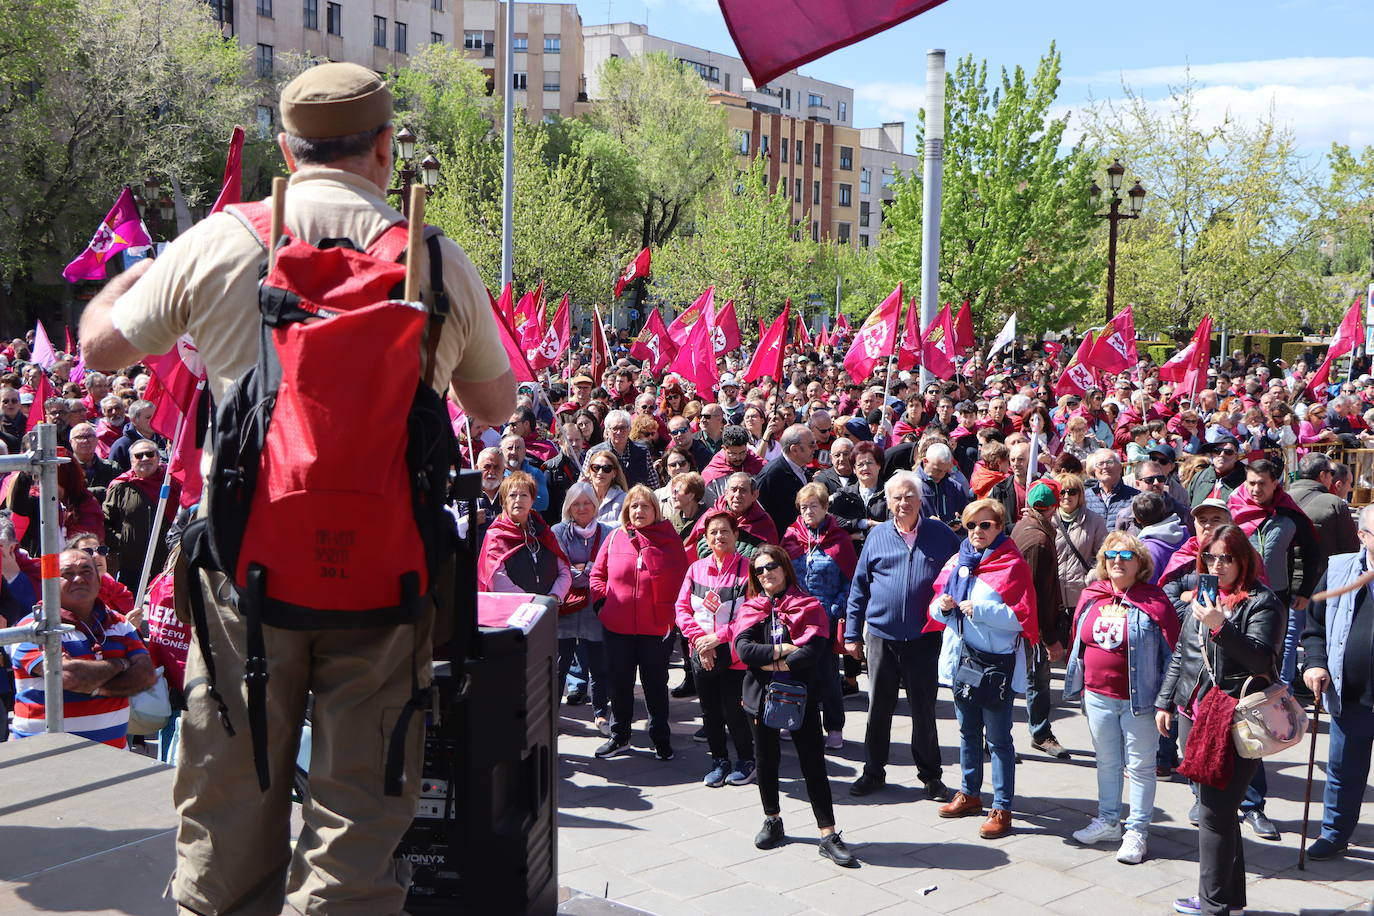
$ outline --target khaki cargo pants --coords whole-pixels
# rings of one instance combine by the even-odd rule
[[[410,869],[393,861],[394,849],[413,819],[418,797],[423,738],[422,715],[413,716],[406,753],[403,797],[386,797],[383,791],[384,761],[392,727],[412,691],[412,666],[417,665],[421,686],[430,684],[432,610],[416,625],[302,632],[265,627],[268,667],[268,745],[271,785],[266,794],[260,790],[253,761],[244,683],[245,626],[230,601],[231,589],[222,574],[201,571],[217,686],[226,703],[236,736],[227,735],[206,685],[205,663],[193,638],[185,674],[188,709],[182,720],[181,751],[173,795],[180,819],[172,890],[182,913],[203,916],[278,916],[285,900],[299,912],[335,916],[380,916],[402,912]],[[308,800],[302,808],[303,826],[293,850],[290,840],[292,782],[308,692],[314,695]],[[184,561],[178,564],[176,588],[179,614],[189,582]]]

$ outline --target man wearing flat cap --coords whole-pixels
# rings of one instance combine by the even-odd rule
[[[236,734],[229,736],[205,687],[188,686],[175,793],[180,820],[173,892],[183,914],[277,914],[287,902],[298,911],[363,916],[400,913],[407,887],[391,861],[394,849],[414,816],[420,779],[420,721],[412,723],[402,797],[385,796],[383,766],[392,719],[412,694],[412,676],[428,682],[433,608],[414,625],[306,631],[266,627],[270,789],[261,793],[255,773],[243,685],[245,630],[221,573],[202,571],[192,580],[183,566],[177,577],[177,592],[199,587],[205,598],[216,679]],[[207,368],[209,389],[217,400],[256,361],[260,322],[256,288],[265,253],[255,234],[234,212],[220,212],[191,227],[155,260],[144,261],[110,281],[82,315],[81,336],[87,366],[113,369],[171,349],[183,333],[191,335]],[[345,237],[364,249],[402,217],[385,198],[393,169],[392,93],[373,71],[350,63],[326,63],[303,72],[281,93],[279,142],[291,177],[285,205],[285,230],[306,243]],[[465,253],[450,240],[441,238],[442,280],[451,304],[427,379],[436,390],[450,394],[475,421],[499,426],[515,408],[515,383],[491,316],[483,284]],[[294,849],[290,846],[291,774],[307,693],[314,694],[310,797],[303,808],[303,827]],[[207,663],[193,641],[185,677],[188,685],[204,685]],[[421,248],[422,300],[432,302],[428,251]]]

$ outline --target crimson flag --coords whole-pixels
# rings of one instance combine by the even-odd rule
[[[790,70],[891,27],[939,5],[944,0],[718,0],[732,38],[756,85],[761,87]]]
[[[693,324],[681,348],[670,366],[671,370],[694,384],[698,393],[709,396],[716,386],[718,379],[716,360],[713,350],[711,330],[706,321],[700,320]]]
[[[742,342],[735,307],[733,300],[728,300],[724,307],[717,313],[708,316],[711,326],[711,337],[714,351],[717,355],[725,353],[740,347]]]
[[[910,370],[920,365],[921,335],[919,324],[919,309],[917,297],[913,297],[908,304],[900,342],[898,348],[898,359],[897,366],[899,370]]]
[[[847,316],[842,311],[838,317],[834,333],[838,335],[842,331],[844,336],[848,336],[851,331],[851,328],[847,320]]]
[[[809,330],[802,315],[798,313],[797,320],[797,341],[799,346],[808,350],[812,347],[813,343]]]
[[[1090,354],[1094,346],[1095,340],[1093,332],[1089,330],[1056,384],[1054,393],[1056,398],[1068,394],[1083,396],[1087,390],[1097,386],[1097,378],[1095,370],[1085,362],[1085,358]]]
[[[156,431],[170,439],[174,438],[182,416],[189,416],[198,384],[206,379],[205,366],[190,335],[182,335],[167,353],[145,359],[144,363],[153,375],[143,398],[157,405],[151,424]]]
[[[534,292],[528,291],[521,297],[512,314],[510,323],[512,328],[520,338],[524,338],[528,324],[542,316],[541,308],[543,297],[543,287],[542,280]]]
[[[1357,297],[1343,318],[1334,338],[1320,367],[1313,375],[1304,390],[1303,397],[1310,401],[1324,400],[1325,389],[1329,383],[1331,369],[1336,359],[1354,349],[1363,338],[1361,315],[1361,300]]]
[[[651,257],[649,249],[646,245],[625,267],[616,282],[614,290],[614,297],[618,298],[629,284],[639,277],[647,277],[650,273]]]
[[[26,432],[31,430],[45,419],[45,403],[50,398],[57,397],[58,393],[49,381],[46,372],[40,372],[34,394],[34,398],[27,417],[26,426]]]
[[[1091,352],[1084,362],[1101,371],[1117,373],[1124,371],[1134,366],[1138,358],[1135,339],[1135,331],[1131,306],[1127,306],[1112,319],[1101,331]]]
[[[657,375],[664,371],[676,355],[680,348],[670,339],[657,309],[653,309],[649,313],[643,328],[630,349],[630,356],[644,361],[644,365],[652,374]]]
[[[244,128],[236,125],[232,133],[224,173],[221,190],[210,212],[218,212],[228,205],[240,203],[242,190],[242,154],[245,137]]]
[[[536,381],[536,376],[527,359],[518,338],[501,309],[501,303],[510,304],[510,284],[502,293],[500,302],[491,303],[501,339],[516,381]]]
[[[956,348],[956,353],[965,353],[976,346],[976,341],[971,310],[970,301],[966,299],[963,303],[954,321]]]
[[[65,352],[67,356],[72,356],[76,351],[75,345],[69,325],[64,327],[65,343]]]
[[[844,358],[845,369],[855,383],[862,384],[870,377],[878,363],[892,355],[895,346],[903,300],[902,285],[900,281],[894,290],[868,317],[858,331]]]
[[[770,376],[776,381],[781,379],[783,363],[790,320],[790,298],[786,303],[783,311],[760,337],[759,343],[749,364],[742,376],[742,381],[751,382],[763,376]]]
[[[950,305],[946,303],[925,330],[921,342],[921,357],[924,368],[937,378],[948,379],[955,375],[956,368],[954,360],[955,356],[956,340]]]
[[[710,286],[686,309],[681,313],[669,324],[667,331],[669,338],[680,347],[684,346],[693,325],[689,322],[689,318],[693,323],[714,314],[714,286]]]
[[[819,350],[831,344],[827,328],[823,326],[816,338],[816,348]]]
[[[508,283],[497,300],[492,300],[492,307],[503,319],[508,327],[513,326],[515,309],[512,285]],[[488,290],[489,299],[492,297]]]
[[[541,371],[557,363],[570,346],[571,336],[570,306],[569,295],[565,293],[550,323],[532,349],[527,348],[532,370]]]
[[[594,306],[591,348],[591,372],[594,385],[601,385],[606,371],[610,364],[609,348],[604,329],[599,312],[599,306]]]
[[[1206,376],[1206,370],[1210,356],[1210,341],[1212,326],[1211,315],[1206,315],[1200,323],[1190,343],[1159,368],[1159,377],[1163,380],[1172,382],[1176,384],[1175,395],[1184,392],[1195,393]]]

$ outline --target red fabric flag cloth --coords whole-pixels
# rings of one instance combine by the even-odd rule
[[[646,246],[624,268],[615,285],[613,297],[618,298],[626,287],[636,279],[640,277],[647,277],[650,273],[651,260],[650,249]]]
[[[169,439],[174,438],[182,415],[189,415],[197,393],[197,385],[206,379],[205,366],[190,335],[183,335],[167,353],[145,359],[144,363],[152,374],[152,380],[144,395],[145,399],[157,405],[151,424],[156,431]]]
[[[657,309],[651,309],[648,314],[644,327],[630,348],[630,356],[644,361],[645,368],[652,374],[657,375],[663,372],[678,353],[679,348],[670,338]]]
[[[802,315],[798,314],[796,321],[797,335],[796,337],[798,345],[806,349],[810,349],[814,345],[805,321]]]
[[[610,364],[609,348],[599,311],[599,306],[594,306],[591,347],[591,372],[594,385],[601,385],[605,373]]]
[[[1205,315],[1195,332],[1191,342],[1160,367],[1159,374],[1161,380],[1175,383],[1175,394],[1187,393],[1192,394],[1196,392],[1205,378],[1210,356],[1210,340],[1212,328],[1212,320],[1210,315]]]
[[[32,360],[45,370],[50,370],[57,361],[56,352],[51,343],[41,319],[36,322],[34,334],[34,342],[31,353]]]
[[[751,382],[764,376],[769,376],[776,380],[781,378],[788,329],[790,322],[790,298],[786,303],[783,311],[765,331],[761,333],[759,343],[752,358],[742,377],[745,382]]]
[[[26,432],[35,428],[39,423],[44,421],[45,415],[45,403],[49,398],[57,397],[58,393],[49,380],[45,372],[40,372],[34,394],[34,399],[27,416],[26,425]]]
[[[1336,359],[1355,348],[1363,340],[1362,314],[1362,304],[1358,296],[1345,314],[1321,365],[1311,378],[1304,390],[1303,397],[1310,401],[1325,400],[1332,367]]]
[[[508,327],[513,327],[515,310],[512,285],[507,283],[498,300],[491,300],[494,311],[503,318]],[[490,293],[488,289],[488,295],[490,300]]]
[[[543,296],[543,286],[542,281],[534,291],[527,291],[520,299],[516,306],[510,323],[512,328],[523,341],[526,329],[530,322],[537,320],[540,314]]]
[[[976,576],[981,583],[997,592],[1005,604],[1012,609],[1022,628],[1022,633],[1029,644],[1033,645],[1039,642],[1040,637],[1036,595],[1029,565],[1009,537],[1003,537],[997,545],[977,563]],[[949,579],[962,564],[960,554],[956,553],[945,564],[935,581],[934,592],[936,597],[949,591]],[[931,617],[924,628],[925,632],[937,632],[944,629],[943,623]]]
[[[711,323],[711,335],[714,354],[720,355],[740,347],[742,342],[741,334],[739,329],[735,306],[733,300],[729,300],[720,311],[708,317]]]
[[[956,372],[955,357],[956,339],[950,305],[946,303],[924,332],[921,345],[923,367],[933,375],[942,379],[952,379]]]
[[[697,392],[709,396],[716,386],[719,377],[711,337],[711,329],[706,321],[700,320],[693,324],[683,345],[669,368],[695,385]]]
[[[718,0],[732,38],[756,85],[762,87],[778,76],[828,53],[866,38],[937,6],[945,0]]]
[[[549,325],[543,332],[538,342],[532,350],[527,351],[533,370],[541,371],[557,363],[569,349],[571,340],[570,302],[569,295],[565,293]]]
[[[910,370],[920,365],[921,359],[921,334],[919,324],[919,306],[917,298],[913,297],[908,303],[900,341],[898,348],[898,359],[897,366],[899,370]]]
[[[1086,335],[1056,384],[1054,392],[1056,398],[1068,394],[1083,396],[1087,390],[1097,386],[1097,375],[1094,369],[1083,360],[1091,352],[1095,342],[1095,335],[1090,330]]]
[[[174,436],[174,447],[169,459],[169,475],[179,486],[181,507],[189,507],[199,502],[203,488],[203,479],[201,473],[201,461],[202,449],[197,435],[196,422],[206,383],[202,380],[194,387],[179,435]]]
[[[76,353],[76,346],[72,334],[70,326],[64,326],[65,346],[65,353],[70,356]]]
[[[86,249],[63,269],[63,278],[74,283],[80,280],[104,280],[106,275],[106,265],[117,254],[127,249],[142,249],[153,244],[135,205],[131,189],[126,185],[94,234]]]
[[[970,302],[966,298],[954,320],[954,324],[956,348],[956,355],[965,353],[975,348],[976,340]]]
[[[1131,306],[1128,306],[1119,313],[1102,329],[1092,350],[1084,362],[1101,371],[1119,373],[1134,366],[1138,358],[1135,339],[1135,331]]]
[[[686,309],[681,313],[668,325],[667,332],[670,339],[679,347],[684,346],[687,339],[695,322],[714,314],[714,286],[710,286]]]
[[[536,381],[536,376],[526,357],[519,340],[501,309],[501,303],[510,303],[510,287],[508,286],[503,292],[500,303],[493,303],[493,312],[501,339],[517,383],[523,381]]]
[[[862,384],[870,377],[878,363],[887,358],[894,351],[903,299],[902,286],[900,282],[894,290],[868,317],[855,335],[843,361],[847,373],[855,383]]]
[[[221,191],[210,211],[212,213],[218,212],[228,205],[239,203],[241,199],[241,190],[242,154],[245,136],[244,128],[236,125],[232,133],[224,173]]]
[[[1051,341],[1046,341],[1042,343],[1042,348],[1053,362],[1057,364],[1064,348],[1062,343]]]
[[[830,345],[830,340],[827,327],[823,326],[815,340],[815,345],[818,350]]]

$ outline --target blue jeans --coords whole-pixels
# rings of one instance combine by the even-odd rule
[[[569,669],[575,660],[582,662],[583,669],[590,675],[588,679],[593,713],[595,717],[607,717],[609,705],[605,656],[603,643],[574,637],[558,640],[559,685],[568,680]]]
[[[1297,675],[1297,659],[1300,636],[1306,624],[1306,610],[1290,609],[1287,624],[1280,673],[1280,677],[1283,683],[1292,685]]]
[[[1154,767],[1159,738],[1153,715],[1135,716],[1128,701],[1114,698],[1090,691],[1084,691],[1083,703],[1095,749],[1098,796],[1098,818],[1110,825],[1121,822],[1123,772],[1130,772],[1130,815],[1125,825],[1127,829],[1147,834],[1153,811],[1157,780]]]
[[[1374,743],[1374,710],[1347,704],[1340,715],[1331,717],[1329,744],[1329,762],[1326,769],[1327,779],[1324,792],[1324,807],[1322,837],[1339,844],[1347,843],[1358,823],[1371,761],[1371,747]]]
[[[972,797],[980,797],[983,775],[983,741],[985,734],[992,756],[993,807],[1010,811],[1014,794],[1015,772],[1015,754],[1012,738],[1014,696],[1010,696],[1003,704],[994,708],[988,708],[961,700],[955,696],[955,710],[960,729],[960,761],[962,773],[961,791]]]
[[[585,651],[579,646],[574,655],[567,675],[564,679],[568,693],[579,692],[586,692],[588,685],[588,679],[584,662]]]

